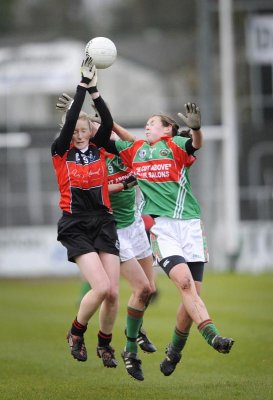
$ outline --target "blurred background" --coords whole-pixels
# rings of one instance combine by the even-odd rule
[[[143,137],[145,122],[152,113],[165,112],[177,119],[177,112],[184,112],[184,102],[195,101],[201,108],[205,145],[197,154],[197,161],[191,170],[191,179],[195,195],[200,201],[210,253],[209,269],[219,271],[226,270],[260,272],[273,270],[273,54],[273,4],[272,0],[130,0],[63,0],[59,2],[51,0],[1,0],[0,28],[0,276],[24,276],[77,274],[76,266],[66,261],[65,250],[56,242],[56,224],[60,216],[58,190],[51,161],[50,146],[59,128],[61,116],[54,108],[59,96],[63,91],[73,96],[80,77],[80,67],[86,43],[93,37],[102,36],[108,37],[116,44],[118,55],[116,62],[108,69],[99,71],[99,90],[110,107],[114,120],[131,130],[139,137]],[[85,103],[86,112],[90,110],[90,104]]]

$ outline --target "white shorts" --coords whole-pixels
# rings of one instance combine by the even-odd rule
[[[155,220],[155,225],[153,225],[150,232],[151,234],[151,243],[154,256],[158,264],[163,259],[170,256],[178,255],[183,257],[186,262],[208,262],[208,252],[206,238],[202,226],[201,220],[197,219],[186,220],[174,219],[167,217],[157,217]]]
[[[137,260],[145,258],[152,254],[150,243],[147,236],[145,229],[144,223],[140,215],[137,215],[135,220],[129,227],[117,229],[118,236],[120,244],[120,257],[121,263],[136,257]]]

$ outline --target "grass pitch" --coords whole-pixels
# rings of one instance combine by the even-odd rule
[[[218,274],[206,273],[202,296],[215,323],[222,334],[235,338],[235,344],[230,355],[219,354],[208,345],[193,326],[188,343],[183,353],[183,359],[171,377],[164,377],[159,370],[160,361],[164,358],[164,348],[169,343],[175,323],[175,314],[179,299],[177,291],[165,275],[158,274],[157,283],[160,294],[158,300],[150,306],[146,313],[144,325],[159,351],[151,355],[140,353],[145,378],[144,382],[135,381],[126,373],[120,354],[125,342],[124,333],[127,300],[130,293],[126,282],[121,281],[120,309],[113,337],[113,342],[119,364],[116,369],[105,369],[96,354],[96,336],[98,329],[97,314],[90,323],[86,336],[86,344],[88,351],[88,359],[86,363],[79,363],[71,357],[65,338],[67,330],[76,314],[80,283],[78,278],[67,279],[0,280],[0,309],[1,313],[0,342],[0,400],[73,400],[77,399],[108,400],[173,400],[177,399],[240,400],[273,399],[273,275],[267,274],[258,276],[230,274]]]

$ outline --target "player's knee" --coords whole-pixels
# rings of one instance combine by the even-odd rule
[[[115,304],[118,300],[118,288],[114,287],[111,287],[108,292],[106,296],[107,302],[112,303],[110,304]]]
[[[150,297],[151,298],[155,297],[157,294],[157,290],[155,285],[153,284],[149,287],[151,288]]]
[[[148,284],[144,286],[141,290],[139,294],[139,299],[142,303],[146,305],[146,304],[148,301],[151,295],[151,288],[149,284]]]
[[[93,288],[93,289],[96,293],[96,297],[102,301],[106,298],[109,292],[110,288],[110,283],[104,282],[104,284],[97,288]]]
[[[189,291],[192,287],[192,280],[189,276],[185,276],[179,280],[179,287],[180,287],[182,291]]]
[[[103,302],[107,295],[107,290],[106,290],[103,288],[98,289],[100,290],[96,290],[92,289],[94,290],[96,299],[101,303]]]
[[[153,300],[154,300],[157,295],[157,291],[155,285],[152,285],[151,283],[150,288],[150,292],[145,303],[145,304],[146,309]]]

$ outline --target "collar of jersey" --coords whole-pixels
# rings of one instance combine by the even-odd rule
[[[156,141],[151,144],[150,144],[147,142],[150,146],[152,146],[156,144],[157,143],[162,140],[166,141],[173,138],[171,137],[173,136],[165,135],[163,136],[162,136],[156,140]]]
[[[85,148],[80,150],[81,153],[84,153],[88,150],[89,146],[88,144]]]

